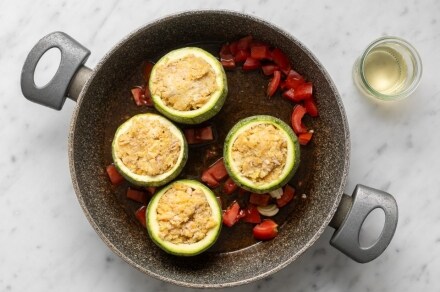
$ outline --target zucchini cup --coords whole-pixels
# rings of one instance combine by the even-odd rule
[[[186,124],[199,124],[215,116],[221,109],[225,101],[228,91],[226,75],[222,65],[213,55],[199,48],[193,47],[186,47],[169,52],[158,61],[153,68],[150,76],[149,87],[155,107],[163,115],[176,122]]]
[[[156,187],[166,184],[178,176],[184,167],[186,163],[188,155],[187,143],[182,132],[171,122],[165,118],[156,114],[147,113],[134,116],[122,124],[117,130],[114,137],[112,145],[112,153],[114,164],[123,177],[133,184],[140,186],[151,186]]]
[[[282,187],[292,178],[298,167],[300,159],[300,151],[297,137],[290,127],[285,123],[279,119],[272,116],[264,115],[258,115],[246,118],[238,122],[230,131],[225,139],[224,152],[224,158],[225,166],[230,176],[235,183],[246,190],[256,193],[266,193]]]
[[[146,212],[146,224],[148,232],[152,240],[162,249],[168,253],[181,256],[191,256],[196,255],[204,251],[213,245],[217,239],[220,233],[222,224],[222,210],[214,194],[209,188],[197,181],[193,180],[178,180],[164,187],[153,197],[148,206]]]

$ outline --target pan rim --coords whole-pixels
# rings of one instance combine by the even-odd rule
[[[153,277],[162,281],[189,288],[219,288],[232,287],[247,284],[264,278],[281,270],[294,261],[316,242],[327,227],[338,207],[345,188],[348,174],[350,158],[350,137],[348,123],[346,115],[339,92],[327,71],[312,52],[297,39],[289,33],[279,27],[260,18],[239,12],[230,10],[211,10],[190,10],[182,12],[174,13],[156,19],[136,29],[128,34],[109,50],[92,70],[92,74],[83,87],[80,93],[71,119],[68,142],[68,148],[69,166],[73,187],[81,207],[87,219],[98,235],[109,248],[117,255],[127,263],[145,274]],[[278,32],[300,47],[311,59],[319,69],[328,83],[335,97],[342,120],[342,129],[345,137],[344,150],[345,156],[340,186],[339,187],[332,207],[326,218],[321,223],[320,227],[306,244],[296,253],[290,257],[285,261],[263,273],[237,281],[222,283],[191,283],[173,279],[156,273],[130,259],[109,240],[94,219],[87,207],[80,189],[76,175],[74,147],[75,135],[75,131],[78,115],[80,111],[84,96],[93,80],[97,74],[112,55],[130,39],[141,31],[176,18],[183,17],[195,14],[224,14],[236,17],[246,18],[252,21],[263,25]]]

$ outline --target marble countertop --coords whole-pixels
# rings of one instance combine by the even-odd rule
[[[201,0],[185,1],[60,1],[0,1],[0,138],[0,287],[0,291],[172,291],[190,290],[167,284],[142,274],[121,260],[101,241],[87,221],[78,203],[72,187],[68,166],[67,147],[68,128],[75,103],[68,100],[60,113],[25,100],[18,85],[22,64],[31,47],[44,35],[57,30],[66,32],[90,49],[92,53],[87,63],[92,68],[114,44],[130,32],[146,23],[174,12],[197,9],[229,9],[254,15],[271,22],[297,37],[314,53],[327,69],[340,91],[351,130],[351,164],[346,191],[350,194],[358,182],[393,193],[398,203],[400,214],[398,229],[390,246],[377,260],[367,264],[358,264],[328,245],[333,230],[328,228],[315,245],[295,262],[279,272],[263,280],[227,290],[236,291],[424,291],[440,291],[440,187],[438,183],[440,171],[440,111],[440,86],[438,70],[440,63],[440,1],[379,0],[361,1],[205,1]],[[413,96],[398,103],[379,105],[361,96],[353,84],[351,74],[353,62],[369,42],[383,35],[396,35],[408,40],[418,49],[423,61],[424,73],[420,86]],[[369,228],[374,229],[374,219]]]

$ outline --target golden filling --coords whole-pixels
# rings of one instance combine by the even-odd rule
[[[177,137],[171,131],[166,125],[157,120],[133,119],[131,127],[124,133],[119,136],[117,141],[118,145],[116,153],[117,157],[121,159],[124,165],[134,173],[140,175],[156,176],[165,173],[174,167],[179,157],[181,149],[181,143]]]
[[[159,199],[157,210],[157,220],[159,224],[159,235],[161,239],[175,244],[188,243],[195,243],[205,238],[208,232],[219,224],[213,219],[211,208],[202,190],[180,183],[176,183]]]
[[[269,183],[279,178],[285,166],[287,155],[287,141],[281,130],[271,124],[259,124],[251,127],[238,135],[232,146],[232,158],[234,163],[242,175],[258,185]]]
[[[202,58],[193,55],[189,55],[180,59],[171,61],[157,68],[155,77],[152,81],[154,85],[152,89],[152,95],[159,95],[166,105],[176,110],[183,111],[188,111],[197,109],[206,104],[217,89],[216,76],[212,66]]]

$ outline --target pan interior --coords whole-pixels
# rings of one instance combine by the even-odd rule
[[[166,18],[144,27],[127,37],[109,53],[97,67],[92,79],[83,92],[73,119],[70,146],[71,169],[74,185],[80,202],[90,222],[107,244],[125,260],[145,273],[176,284],[193,287],[221,287],[242,284],[263,277],[280,269],[295,259],[319,237],[331,218],[340,199],[345,183],[348,161],[348,130],[345,117],[338,94],[325,71],[312,55],[297,41],[271,25],[241,14],[219,11],[188,12]],[[294,203],[282,209],[276,219],[281,225],[277,239],[259,244],[252,237],[252,226],[245,224],[223,229],[219,240],[209,251],[192,258],[180,258],[166,254],[153,244],[146,232],[136,221],[133,215],[134,211],[140,205],[125,198],[126,184],[114,187],[109,183],[105,170],[106,166],[112,162],[110,145],[117,127],[134,114],[155,110],[134,106],[129,89],[142,83],[142,65],[145,60],[155,61],[170,50],[190,45],[202,47],[217,56],[222,43],[249,35],[280,48],[289,55],[295,69],[313,82],[320,115],[317,119],[305,119],[305,123],[315,131],[313,141],[306,147],[301,147],[301,164],[291,184],[298,190]],[[240,70],[227,71],[229,91],[226,103],[219,114],[208,122],[216,131],[216,141],[208,145],[190,149],[188,162],[180,178],[198,178],[203,168],[215,158],[205,159],[208,150],[221,156],[224,138],[227,133],[238,120],[251,115],[266,114],[276,116],[289,124],[293,105],[278,95],[270,99],[264,97],[268,81],[260,72],[244,72]],[[301,194],[306,194],[306,199],[301,199]]]

